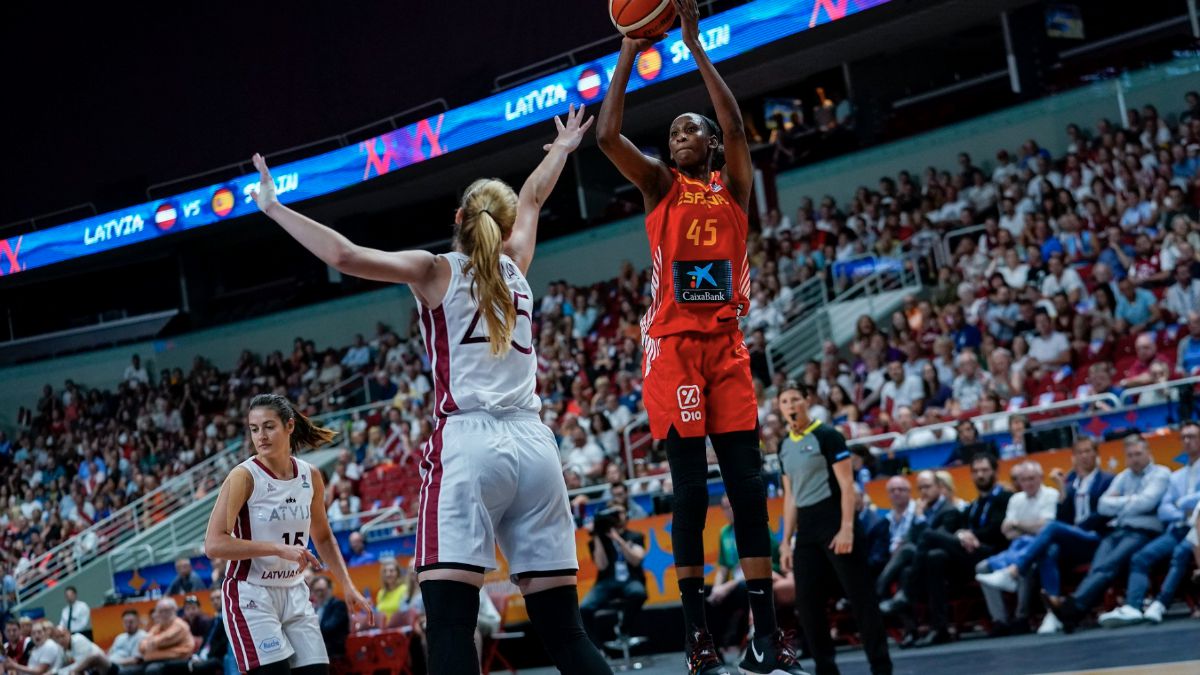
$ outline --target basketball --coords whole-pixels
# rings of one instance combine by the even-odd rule
[[[615,27],[624,35],[631,38],[657,38],[666,33],[675,21],[676,11],[672,0],[609,0],[610,17]]]

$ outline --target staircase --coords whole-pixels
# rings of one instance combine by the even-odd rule
[[[895,260],[876,259],[869,274],[862,275],[831,299],[814,303],[810,311],[786,325],[777,337],[767,345],[768,364],[772,376],[777,372],[784,372],[789,377],[799,376],[806,362],[821,355],[823,343],[830,341],[837,345],[846,344],[853,336],[859,316],[869,315],[877,322],[881,322],[901,305],[905,296],[918,293],[922,287],[914,257]]]

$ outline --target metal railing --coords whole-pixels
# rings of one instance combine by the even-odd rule
[[[880,310],[880,303],[884,302],[882,294],[921,286],[916,256],[908,255],[901,258],[887,260],[888,265],[863,278],[837,295],[829,305],[839,305],[853,301],[864,301],[866,305],[859,313],[841,312],[830,313],[829,320],[833,335],[853,335],[854,326],[863,313],[875,316]],[[888,302],[894,302],[894,297],[889,297]]]
[[[1129,400],[1146,393],[1200,384],[1200,377],[1187,377],[1180,380],[1156,383],[1130,389],[1119,397],[1109,393],[1022,407],[1015,410],[984,414],[971,418],[978,425],[985,425],[1025,414],[1042,413],[1103,403],[1113,410],[1124,410],[1137,407],[1127,405]],[[330,520],[330,525],[335,532],[357,530],[368,542],[402,536],[415,530],[417,519],[404,513],[402,506],[389,506]],[[872,455],[878,456],[892,453],[902,453],[924,447],[918,446],[894,448],[896,441],[906,440],[915,435],[954,427],[958,422],[949,422],[921,426],[903,433],[893,431],[861,438],[847,438],[848,446],[866,447]],[[631,435],[634,430],[648,423],[647,413],[641,413],[624,429],[626,465],[631,473],[634,462],[634,448],[653,441],[648,435],[633,443]],[[608,487],[604,483],[568,491],[569,497],[585,496],[592,498],[601,494]],[[626,482],[632,490],[637,485],[662,480],[662,475],[635,477],[630,474]],[[1054,419],[1060,423],[1072,419],[1089,416],[1095,412],[1087,412]],[[767,456],[764,471],[779,471],[773,464],[779,459]],[[129,565],[118,561],[126,559],[114,556],[112,564],[113,569],[122,569],[121,565]],[[194,545],[176,544],[174,551],[194,550]],[[384,404],[357,407],[354,412],[362,412]],[[162,550],[144,551],[151,556],[162,557]],[[130,550],[121,554],[142,554],[143,550]],[[143,544],[135,549],[149,548]]]
[[[378,511],[372,519],[359,527],[359,531],[366,541],[370,542],[397,536],[401,536],[414,530],[419,518],[407,516],[400,507],[392,507]]]
[[[647,412],[641,412],[627,424],[622,433],[623,438],[626,458],[626,470],[628,479],[634,480],[634,451],[635,447],[639,448],[645,445],[652,444],[653,440],[652,436],[647,434],[638,439],[636,445],[632,440],[632,434],[635,429],[646,427],[649,421]]]
[[[361,395],[361,402],[355,402],[355,405],[368,405],[372,403],[368,376],[364,374],[356,374],[331,386],[312,399],[312,403],[319,405],[328,399],[335,405],[339,405],[349,402],[353,397]]]
[[[800,367],[794,364],[802,363],[806,356],[810,356],[819,352],[823,344],[833,336],[833,330],[829,314],[826,307],[822,306],[806,318],[780,333],[775,339],[768,342],[766,351],[769,374],[773,377],[777,371],[782,371],[790,376],[793,370]]]
[[[982,232],[987,228],[983,225],[973,225],[952,230],[945,233],[938,248],[940,255],[939,264],[950,266],[954,259],[954,249],[951,244],[952,240],[958,240],[977,233]]]
[[[806,317],[787,326],[767,346],[767,362],[770,375],[781,369],[790,374],[806,359],[819,352],[823,343],[838,334],[853,330],[850,325],[859,319],[859,315],[842,312],[829,312],[830,307],[854,300],[866,300],[866,313],[876,314],[880,294],[920,285],[917,254],[909,254],[899,259],[881,259],[874,256],[862,256],[840,262],[846,270],[857,262],[872,259],[873,271],[842,290],[830,299],[826,293],[821,304],[813,308]],[[880,260],[891,261],[885,266],[878,265]]]
[[[829,288],[822,276],[818,275],[809,278],[792,288],[792,306],[787,315],[787,319],[780,332],[802,321],[812,313],[829,303]]]
[[[418,518],[406,516],[399,507],[391,507],[354,515],[352,519],[364,521],[357,529],[367,542],[372,542],[412,533],[416,528]],[[569,500],[582,495],[592,498],[602,493],[608,488],[607,484],[601,483],[568,491]],[[631,477],[626,482],[633,494],[658,494],[660,493],[643,493],[635,488],[640,485],[662,480],[665,476],[657,475],[640,477]]]
[[[1129,406],[1131,402],[1136,404],[1143,394],[1156,392],[1164,390],[1173,390],[1190,385],[1194,386],[1200,383],[1200,376],[1191,376],[1168,381],[1135,387],[1130,388],[1123,391],[1120,397],[1120,402],[1121,406]]]
[[[109,552],[146,530],[164,521],[178,509],[200,499],[218,488],[228,471],[238,463],[237,454],[243,444],[239,440],[181,474],[168,479],[160,486],[107,517],[51,549],[18,576],[16,592],[18,602],[31,597],[81,568],[83,564]],[[95,544],[84,550],[75,544],[80,538],[94,538]]]
[[[171,514],[188,505],[203,498],[219,488],[226,475],[241,459],[237,456],[243,444],[240,439],[178,475],[169,478],[160,486],[48,551],[17,577],[17,601],[22,602],[67,576],[76,572],[86,563],[108,553],[152,527],[167,520]],[[338,422],[369,409],[384,406],[386,402],[318,415],[313,420],[325,423]],[[81,537],[89,541],[94,537],[95,545],[84,549],[77,544]]]
[[[872,455],[881,456],[893,452],[912,450],[950,440],[915,446],[909,446],[907,440],[919,434],[929,434],[939,430],[956,427],[959,420],[916,427],[903,433],[895,432],[888,432],[861,438],[847,439],[847,446],[865,446]],[[978,426],[1001,421],[1007,423],[1012,416],[1038,414],[1064,409],[1077,408],[1102,402],[1108,404],[1112,410],[1123,408],[1122,400],[1112,393],[1100,394],[1054,402],[1044,405],[1032,405],[1013,410],[973,416],[970,420]],[[1188,382],[1182,380],[1174,383],[1164,383],[1155,387],[1164,388],[1168,385],[1178,386]],[[902,447],[891,449],[899,439],[905,441]],[[1191,381],[1200,382],[1200,377],[1187,379]]]

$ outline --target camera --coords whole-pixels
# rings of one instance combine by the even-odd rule
[[[618,508],[607,508],[596,513],[593,520],[593,535],[607,537],[608,533],[617,527],[620,521],[622,510]]]

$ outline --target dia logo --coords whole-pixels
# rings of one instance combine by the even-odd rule
[[[687,422],[698,421],[702,420],[703,415],[702,411],[696,409],[700,407],[701,397],[701,393],[698,385],[682,385],[677,390],[677,401],[680,409],[682,421]]]

